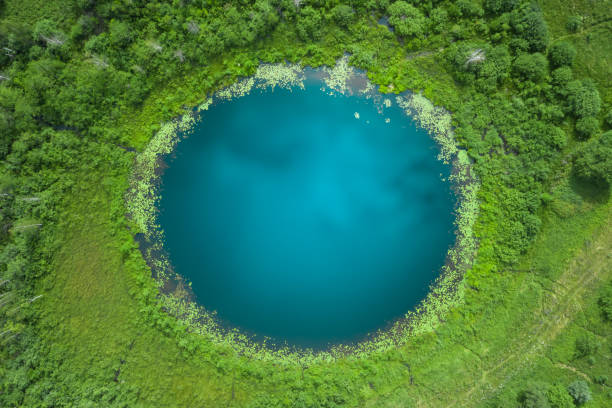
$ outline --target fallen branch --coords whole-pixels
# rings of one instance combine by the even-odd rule
[[[14,227],[14,230],[21,229],[25,229],[33,227],[39,227],[43,225],[42,223],[38,223],[36,224],[32,224],[21,226]]]
[[[484,61],[486,59],[484,50],[480,49],[477,49],[472,52],[465,64],[466,67],[470,64]]]

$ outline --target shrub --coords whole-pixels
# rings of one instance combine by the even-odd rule
[[[442,32],[444,28],[448,21],[448,13],[442,8],[434,8],[429,14],[429,20],[431,28],[433,32],[438,33]]]
[[[522,408],[550,408],[550,403],[549,405],[548,400],[542,390],[541,390],[533,386],[532,387],[520,393],[518,398],[519,406]]]
[[[547,27],[541,12],[535,5],[525,5],[516,9],[512,12],[510,21],[511,25],[520,38],[527,42],[528,50],[532,52],[545,50],[548,44],[549,36]]]
[[[581,29],[582,25],[582,17],[580,16],[570,16],[568,19],[566,24],[566,28],[569,32],[574,33],[578,32]]]
[[[546,395],[551,408],[574,408],[574,404],[573,399],[568,392],[567,389],[560,384],[557,384],[550,387]]]
[[[602,385],[606,385],[608,381],[608,376],[606,375],[600,375],[595,377],[594,378],[594,382],[597,384]]]
[[[579,406],[584,404],[592,399],[591,392],[588,385],[585,381],[581,380],[577,380],[568,386],[568,391],[574,400],[575,404]]]
[[[124,22],[123,22],[114,19],[110,22],[109,26],[110,40],[112,44],[118,47],[123,47],[129,44],[132,40],[132,35],[130,31],[130,27]]]
[[[577,120],[576,125],[576,132],[580,139],[584,140],[588,139],[592,136],[598,131],[599,127],[599,122],[595,117],[589,116],[590,117],[585,117]]]
[[[567,42],[559,42],[551,47],[548,54],[552,67],[570,66],[572,65],[577,53],[573,45]]]
[[[612,322],[612,281],[607,285],[606,285],[602,294],[599,299],[598,303],[603,314],[605,319]]]
[[[499,14],[511,11],[518,5],[518,0],[485,0],[484,4],[484,8],[487,13],[494,14]]]
[[[388,11],[390,15],[389,22],[400,36],[405,37],[419,37],[423,35],[427,20],[420,10],[409,4],[404,1],[397,1],[388,7]]]
[[[484,11],[480,6],[480,5],[472,1],[468,0],[459,0],[455,3],[458,8],[462,16],[467,17],[483,17]]]
[[[571,68],[564,66],[566,67],[561,67],[554,70],[551,74],[551,81],[554,86],[555,84],[555,90],[560,93],[564,93],[565,89],[565,85],[567,85],[573,78],[573,74]]]
[[[589,80],[580,81],[578,80],[570,82],[567,86],[568,90],[568,102],[571,109],[575,116],[579,117],[594,116],[598,114],[601,108],[601,101],[598,90],[593,82]]]
[[[598,351],[599,345],[596,339],[589,335],[584,335],[576,339],[575,346],[576,349],[575,354],[578,358],[594,355]]]
[[[604,185],[610,185],[612,182],[612,131],[608,131],[602,135],[599,139],[590,141],[578,154],[574,162],[574,169],[577,175],[582,178],[590,181],[595,184]],[[609,306],[610,315],[607,317],[612,318],[612,297],[611,295]]]
[[[334,22],[338,25],[342,27],[348,27],[352,20],[354,16],[354,11],[350,6],[343,4],[335,6],[332,10],[332,15]]]
[[[322,35],[321,31],[322,19],[319,11],[309,6],[305,6],[300,12],[300,16],[297,22],[296,29],[297,27],[298,36],[304,41],[320,39]]]
[[[567,137],[565,132],[560,128],[556,126],[551,126],[548,135],[547,144],[557,149],[561,149],[565,147],[567,143]]]
[[[541,81],[545,76],[547,72],[547,62],[545,57],[540,53],[535,53],[533,54],[522,54],[514,61],[514,70],[517,75],[524,79],[536,82]]]
[[[606,113],[606,114],[604,118],[604,122],[607,126],[612,128],[612,109]]]

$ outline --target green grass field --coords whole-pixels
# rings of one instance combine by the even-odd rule
[[[485,264],[466,273],[464,303],[450,313],[436,329],[413,337],[404,345],[367,356],[315,362],[261,361],[238,354],[230,345],[212,346],[209,340],[191,333],[156,305],[157,288],[133,237],[137,230],[127,219],[124,198],[135,153],[115,145],[99,148],[96,140],[84,142],[83,154],[75,168],[68,171],[57,210],[58,223],[50,227],[48,252],[53,253],[50,273],[37,280],[34,293],[44,295],[30,306],[40,314],[31,330],[41,342],[30,345],[38,368],[36,388],[24,389],[23,406],[67,406],[186,407],[517,407],[517,396],[529,383],[545,387],[581,380],[588,382],[594,398],[585,407],[612,407],[612,324],[604,318],[599,304],[605,285],[612,284],[612,204],[608,196],[595,196],[577,187],[569,176],[575,140],[566,148],[557,180],[549,186],[550,198],[538,213],[543,223],[537,237],[516,265],[489,272]],[[283,46],[283,38],[272,37],[256,44],[251,52],[236,51],[232,58],[212,61],[205,69],[194,69],[152,90],[141,106],[125,109],[115,123],[122,145],[142,150],[163,121],[198,103],[215,86],[227,85],[235,79],[235,73],[227,74],[238,60],[257,60],[258,54],[270,59],[287,54],[297,61],[332,62],[343,53],[331,35],[320,54]],[[612,2],[544,0],[540,1],[553,41],[568,40],[576,46],[575,77],[595,79],[606,107],[612,106]],[[380,57],[395,61],[394,66],[369,73],[373,80],[383,85],[393,82],[403,88],[423,91],[425,97],[458,105],[462,87],[446,70],[440,49],[424,53],[399,51]],[[44,17],[54,18],[68,26],[76,17],[64,2],[5,1],[2,18],[34,22]],[[585,16],[582,28],[574,34],[565,29],[569,16]],[[495,233],[491,220],[482,220],[482,240]],[[387,34],[378,32],[366,41],[371,48]],[[33,373],[24,368],[14,382],[29,384],[24,378]],[[92,161],[88,148],[108,154]],[[582,343],[588,342],[588,354],[579,352]],[[211,72],[222,73],[208,82]],[[40,394],[47,394],[48,401],[39,401]]]

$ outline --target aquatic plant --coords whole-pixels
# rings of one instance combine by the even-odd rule
[[[131,218],[145,235],[149,238],[155,227],[154,223],[156,210],[155,204],[157,199],[156,192],[156,168],[160,157],[171,152],[178,141],[179,132],[187,132],[195,122],[195,116],[191,113],[187,113],[178,120],[165,123],[151,139],[145,150],[135,157],[133,176],[130,187],[126,195],[127,208]],[[199,108],[207,109],[209,105],[202,104]]]
[[[354,68],[350,67],[348,63],[348,56],[345,56],[339,59],[334,67],[323,67],[321,71],[326,74],[323,79],[324,82],[328,88],[339,93],[344,94],[350,90],[348,83],[350,78],[354,75],[355,71]]]
[[[458,148],[454,137],[450,113],[419,94],[407,94],[396,96],[396,103],[421,127],[427,130],[440,147],[439,160],[452,165],[452,173],[449,179],[458,197],[456,213],[456,243],[448,252],[446,264],[424,301],[389,328],[372,334],[368,340],[355,344],[340,344],[321,352],[270,343],[268,339],[255,343],[250,337],[236,329],[221,327],[214,314],[192,300],[189,284],[175,274],[163,249],[163,232],[156,223],[156,205],[159,199],[157,168],[162,157],[172,152],[181,135],[187,135],[195,122],[194,112],[189,112],[179,120],[164,124],[151,140],[148,146],[136,157],[131,185],[126,198],[130,216],[149,242],[145,256],[154,273],[160,293],[158,299],[163,309],[180,320],[189,329],[218,344],[225,345],[250,358],[294,364],[319,361],[332,361],[337,358],[351,356],[357,358],[387,350],[408,340],[413,334],[430,331],[438,325],[450,309],[460,303],[463,297],[462,277],[474,254],[476,246],[473,229],[478,211],[478,183],[471,173],[471,162],[466,152]],[[307,72],[296,64],[261,64],[252,77],[240,80],[206,98],[196,108],[196,112],[206,110],[217,101],[226,101],[249,94],[253,89],[272,90],[278,87],[285,89],[303,88]],[[322,78],[327,88],[334,92],[351,94],[357,92],[374,103],[380,113],[392,106],[392,99],[383,97],[367,79],[360,90],[349,85],[355,78],[364,79],[365,75],[350,67],[346,56],[337,61],[336,66],[309,71],[316,77]],[[355,111],[354,117],[359,120],[360,114]]]

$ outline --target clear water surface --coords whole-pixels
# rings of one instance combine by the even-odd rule
[[[444,263],[447,251],[453,242],[453,197],[448,183],[443,181],[450,169],[435,158],[439,149],[426,132],[419,129],[395,104],[380,114],[372,101],[356,96],[330,96],[319,90],[320,84],[308,83],[305,90],[261,92],[214,105],[203,114],[192,135],[178,144],[162,177],[162,195],[159,222],[165,233],[165,246],[175,271],[189,279],[198,302],[210,311],[215,310],[223,324],[289,344],[318,349],[334,343],[356,341],[399,318],[421,301]]]

